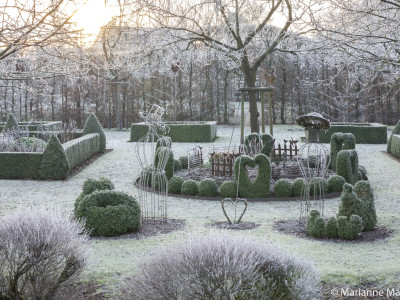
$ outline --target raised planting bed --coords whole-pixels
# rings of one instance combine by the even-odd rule
[[[331,123],[330,129],[320,132],[319,142],[324,143],[330,143],[330,139],[333,134],[338,132],[347,133],[351,133],[355,136],[357,144],[387,144],[387,126],[382,124],[376,123]]]
[[[169,129],[169,131],[165,133],[158,129],[158,134],[168,136],[172,138],[172,142],[198,142],[209,143],[213,142],[216,137],[217,133],[217,125],[215,121],[208,122],[167,122],[165,123]],[[143,122],[141,123],[133,123],[131,126],[131,135],[130,142],[136,142],[148,133],[148,126]]]
[[[55,157],[54,152],[49,153],[50,157],[46,157],[46,150],[40,153],[34,152],[0,152],[0,179],[66,179],[68,171],[91,157],[101,151],[100,142],[100,134],[96,133],[85,135],[77,139],[72,140],[60,146],[61,148],[54,150],[61,152],[59,156],[61,158]],[[59,171],[63,174],[59,174],[57,167],[63,164],[68,167],[67,172]],[[50,160],[56,160],[56,162],[51,162],[45,165],[43,159]],[[47,175],[43,176],[45,172]]]
[[[38,127],[41,126],[47,130],[50,131],[58,131],[62,130],[62,122],[60,121],[40,121],[36,122],[19,122],[18,125],[21,128],[25,128],[27,127],[29,131],[38,131]],[[5,122],[0,122],[0,132],[2,131],[5,125]]]

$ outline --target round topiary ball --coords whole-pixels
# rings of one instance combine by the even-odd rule
[[[191,179],[184,181],[181,187],[181,194],[186,195],[193,195],[191,196],[197,195],[199,190],[198,183],[195,181]]]
[[[127,194],[111,190],[103,190],[101,191],[96,191],[91,194],[84,197],[77,207],[76,218],[85,220],[85,228],[89,231],[91,236],[115,236],[130,232],[138,231],[141,225],[141,220],[140,216],[141,212],[140,207],[135,198]]]
[[[235,198],[237,195],[237,186],[235,182],[233,181],[225,181],[221,184],[220,189],[220,193],[223,198]]]
[[[285,179],[279,179],[279,180],[275,182],[274,189],[274,193],[276,197],[291,197],[292,195],[292,184],[289,180]]]
[[[175,159],[174,162],[174,171],[177,171],[182,169],[182,162],[181,164],[180,160]]]
[[[335,193],[342,192],[343,190],[343,186],[346,182],[344,178],[342,176],[338,175],[333,175],[327,179],[327,189],[328,193]]]
[[[214,179],[208,178],[201,180],[199,184],[199,196],[210,197],[214,197],[216,196],[218,192],[218,188],[217,184]]]
[[[301,197],[304,192],[304,191],[306,184],[305,180],[302,178],[298,178],[293,182],[292,187],[292,195],[296,197]]]
[[[181,188],[184,181],[184,180],[182,177],[178,176],[174,176],[169,180],[168,187],[169,193],[176,194],[180,194],[181,192]]]
[[[187,156],[183,156],[179,158],[179,160],[181,163],[182,169],[187,169],[188,167],[188,160]]]
[[[327,181],[323,178],[319,177],[315,177],[310,180],[310,194],[311,196],[316,195],[321,195],[326,193],[327,191]]]

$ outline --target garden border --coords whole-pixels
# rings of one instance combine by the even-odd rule
[[[330,143],[330,139],[333,134],[338,132],[347,133],[351,133],[355,136],[357,144],[387,144],[387,126],[382,124],[376,123],[331,123],[330,129],[320,132],[320,136],[319,141],[322,143]]]
[[[206,121],[202,122],[167,122],[163,123],[170,129],[165,133],[158,129],[158,134],[166,136],[171,137],[172,142],[197,142],[210,143],[214,141],[217,135],[217,122],[213,121]],[[148,125],[143,122],[139,123],[132,123],[131,128],[130,142],[136,142],[148,133]]]
[[[18,126],[21,127],[25,127],[27,126],[29,131],[31,132],[34,131],[38,131],[38,127],[41,125],[44,125],[47,131],[61,131],[62,129],[62,121],[39,121],[37,122],[30,123],[28,122],[18,122]],[[6,123],[5,122],[1,122],[0,125],[0,132],[3,131],[4,127]]]

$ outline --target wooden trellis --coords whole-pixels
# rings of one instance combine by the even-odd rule
[[[293,140],[284,140],[284,141],[283,145],[274,143],[274,145],[273,150],[271,155],[273,160],[283,160],[284,158],[289,159],[293,159],[296,155],[297,157],[299,149],[297,145],[298,141],[299,140],[295,140],[291,139]]]
[[[226,176],[233,177],[234,173],[234,165],[235,159],[241,155],[240,150],[239,153],[235,153],[217,152],[210,153],[211,159],[211,168],[212,176]]]

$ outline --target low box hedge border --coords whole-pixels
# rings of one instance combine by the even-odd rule
[[[330,143],[331,135],[338,132],[347,133],[351,133],[355,136],[356,140],[356,144],[387,144],[387,126],[382,124],[376,123],[331,123],[331,128],[326,131],[321,131],[319,141],[322,143]]]
[[[210,143],[214,141],[217,135],[217,123],[214,121],[204,122],[183,122],[165,123],[169,128],[169,133],[164,133],[159,130],[158,132],[159,134],[171,137],[172,142],[197,142]],[[148,133],[148,126],[143,122],[141,123],[133,123],[131,126],[131,135],[130,142],[136,142]]]
[[[38,131],[38,127],[42,125],[49,131],[58,131],[62,130],[62,122],[60,121],[38,121],[40,122],[35,122],[31,123],[27,122],[19,122],[18,125],[19,127],[23,127],[24,129],[27,125],[29,131]],[[2,122],[0,124],[0,132],[2,131],[6,123]]]
[[[0,152],[0,179],[41,179],[41,172],[40,168],[43,156],[43,153],[29,152]],[[88,134],[82,137],[70,141],[62,145],[65,152],[68,158],[69,170],[80,164],[100,151],[100,136],[97,132],[93,134]]]

